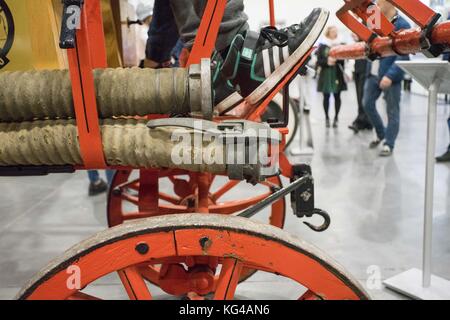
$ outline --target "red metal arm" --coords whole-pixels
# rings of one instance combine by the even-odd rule
[[[270,24],[273,28],[274,27],[276,26],[275,11],[274,0],[269,0],[269,8],[270,20]]]
[[[107,65],[105,44],[100,4],[100,0],[90,0],[85,2],[81,14],[81,29],[77,31],[76,42],[76,48],[67,50],[72,87],[74,106],[78,131],[80,150],[85,169],[102,169],[107,167],[104,156],[98,116],[94,81],[92,72],[93,68],[105,68]]]
[[[200,63],[202,58],[210,58],[214,49],[225,10],[227,2],[227,0],[209,0],[205,9],[192,50],[189,56],[187,66]]]
[[[381,37],[374,40],[369,45],[363,42],[350,45],[337,46],[331,49],[330,55],[338,59],[360,59],[368,57],[371,54],[382,56],[386,56],[399,54],[414,54],[422,51],[423,31],[419,28],[400,31],[393,38],[387,37]],[[431,31],[430,41],[431,45],[439,46],[441,50],[448,50],[450,47],[450,22],[442,22],[444,23],[437,24]]]
[[[355,17],[359,17],[366,24],[370,25],[369,16],[367,13],[368,8],[374,5],[370,0],[344,0],[345,4],[337,14],[340,20],[345,24],[364,42],[332,48],[330,55],[338,59],[357,59],[369,57],[396,55],[397,54],[413,54],[421,51],[432,55],[436,55],[449,48],[450,42],[450,24],[447,22],[436,25],[434,25],[439,18],[438,14],[418,0],[387,0],[418,24],[418,28],[394,32],[394,26],[389,22],[385,16],[380,13],[380,24],[379,28],[370,28],[366,26]]]

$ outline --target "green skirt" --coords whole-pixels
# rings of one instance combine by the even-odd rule
[[[318,90],[320,92],[332,94],[330,93],[337,93],[341,91],[339,78],[338,80],[337,68],[325,68],[321,70],[321,71]]]

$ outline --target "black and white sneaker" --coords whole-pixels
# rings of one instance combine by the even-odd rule
[[[89,186],[89,190],[88,193],[90,197],[96,196],[100,194],[105,193],[108,189],[108,184],[103,180],[101,179],[96,182],[91,182]]]
[[[219,112],[226,110],[245,98],[249,103],[254,105],[260,102],[272,92],[278,84],[308,53],[320,36],[328,20],[329,14],[327,9],[317,8],[302,22],[281,30],[271,27],[263,28],[260,33],[249,31],[244,35],[238,34],[231,43],[228,54],[224,60],[221,70],[222,75],[236,87],[240,93],[236,93],[229,97],[218,105]]]
[[[389,157],[393,154],[393,150],[390,146],[386,145],[385,144],[379,154],[382,157]]]

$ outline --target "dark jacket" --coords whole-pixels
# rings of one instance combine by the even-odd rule
[[[347,90],[347,85],[345,81],[344,74],[345,62],[342,60],[338,60],[334,66],[328,66],[328,60],[330,48],[328,45],[322,44],[318,48],[316,52],[317,58],[317,66],[320,70],[318,82],[318,91],[328,93],[327,82],[329,74],[330,69],[336,69],[336,79],[338,83],[337,88],[337,92],[339,92]]]
[[[382,58],[380,58],[380,65],[378,73],[378,78],[381,80],[385,76],[391,79],[394,83],[398,83],[403,81],[405,73],[395,62],[403,60],[410,60],[409,55],[405,55],[401,56],[393,56]],[[403,29],[407,29],[411,28],[410,24],[402,17],[399,15],[394,19],[395,30],[397,31]],[[371,69],[371,63],[369,63],[367,70],[368,75],[370,75]]]

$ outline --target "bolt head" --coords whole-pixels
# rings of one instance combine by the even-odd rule
[[[144,255],[148,253],[149,249],[149,247],[147,243],[143,242],[136,244],[135,250],[139,253],[139,254]]]

